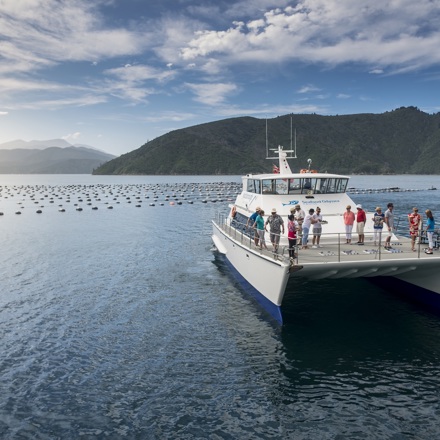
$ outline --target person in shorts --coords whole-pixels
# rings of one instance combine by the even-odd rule
[[[388,233],[388,234],[385,240],[385,244],[384,245],[385,249],[390,249],[391,247],[391,238],[393,234],[394,224],[394,215],[393,211],[394,207],[393,203],[388,203],[387,206],[388,209],[385,213],[384,221],[387,227]]]
[[[259,241],[259,247],[261,251],[263,249],[263,246],[266,250],[268,249],[265,242],[265,237],[264,216],[264,210],[260,209],[254,224],[253,227],[256,228],[256,233],[255,235],[259,237],[255,240],[260,240]],[[258,242],[256,241],[256,245],[258,246]]]
[[[312,230],[313,234],[312,243],[312,248],[317,248],[321,247],[320,243],[320,239],[322,231],[322,219],[321,210],[318,206],[313,216],[313,218],[318,221],[317,222],[313,224]]]
[[[265,230],[267,231],[266,227],[269,223],[270,229],[270,240],[272,244],[274,252],[277,253],[279,245],[281,232],[284,235],[284,222],[281,216],[277,214],[276,208],[273,208],[270,215],[267,219],[265,223]]]

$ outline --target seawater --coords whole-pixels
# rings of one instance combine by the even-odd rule
[[[149,206],[150,198],[137,209],[133,200],[122,199],[109,210],[103,197],[96,212],[84,204],[81,213],[63,201],[33,203],[17,189],[14,197],[1,198],[0,309],[1,350],[0,361],[0,438],[5,439],[418,439],[431,439],[440,436],[440,315],[362,279],[309,282],[300,280],[287,292],[283,326],[276,326],[250,297],[243,293],[221,260],[212,252],[211,220],[218,211],[227,211],[229,202],[202,203],[200,199],[191,204]],[[353,195],[354,201],[371,210],[392,200],[397,214],[406,215],[415,204],[423,212],[429,206],[440,219],[440,191],[425,190],[440,183],[437,176],[354,176],[349,185],[358,188],[380,188],[396,186],[421,191]],[[240,181],[237,176],[175,177],[55,176],[19,176],[0,176],[0,186],[5,187],[130,185]],[[66,212],[58,212],[57,204],[64,204]],[[43,213],[34,212],[41,203]]]

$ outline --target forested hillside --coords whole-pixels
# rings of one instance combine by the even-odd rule
[[[322,171],[345,174],[440,174],[440,114],[427,114],[414,107],[402,108],[381,114],[366,114],[323,116],[314,114],[286,115],[267,120],[269,149],[281,145],[287,150],[291,144],[291,121],[296,135],[297,153],[298,159],[290,164],[293,171],[305,167],[308,158],[313,159],[313,167]],[[247,117],[239,117],[190,127],[173,131],[149,142],[137,149],[110,161],[95,170],[93,174],[184,174],[188,175],[231,174],[266,172],[271,170],[272,162],[266,159],[266,120]]]

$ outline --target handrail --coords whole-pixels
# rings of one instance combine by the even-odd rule
[[[385,233],[382,234],[379,243],[373,244],[374,232],[365,232],[365,238],[367,241],[363,247],[351,246],[350,250],[347,250],[345,245],[345,232],[338,233],[321,233],[321,242],[327,247],[329,246],[336,253],[323,254],[327,259],[321,261],[335,261],[340,262],[361,250],[371,252],[365,252],[364,257],[371,255],[371,258],[379,260],[389,259],[390,255],[384,252],[383,248],[385,240]],[[287,236],[279,233],[281,239],[277,253],[272,250],[269,243],[269,250],[262,250],[254,245],[254,235],[255,229],[246,225],[245,223],[232,220],[226,215],[221,213],[217,213],[217,218],[218,226],[226,232],[232,238],[250,250],[289,263],[288,244],[286,244]],[[410,253],[410,258],[422,258],[422,246],[427,244],[424,235],[424,231],[420,230],[418,236],[417,245],[417,253]],[[310,252],[300,250],[300,237],[297,237],[297,244],[295,247],[296,263],[301,264],[301,252]],[[396,248],[396,253],[400,251],[402,243],[391,242]],[[403,243],[410,248],[410,242]],[[401,234],[398,237],[408,238]],[[313,236],[312,230],[309,237]],[[439,239],[434,243],[440,243]],[[435,245],[434,249],[439,249]]]

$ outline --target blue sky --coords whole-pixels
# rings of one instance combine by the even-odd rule
[[[28,141],[61,138],[73,143],[90,145],[116,155],[137,149],[146,142],[172,130],[231,117],[246,116],[269,118],[290,113],[316,113],[324,115],[386,112],[402,106],[415,106],[428,113],[440,112],[440,5],[438,0],[301,0],[297,1],[265,0],[1,0],[0,8],[0,143],[21,139]]]

